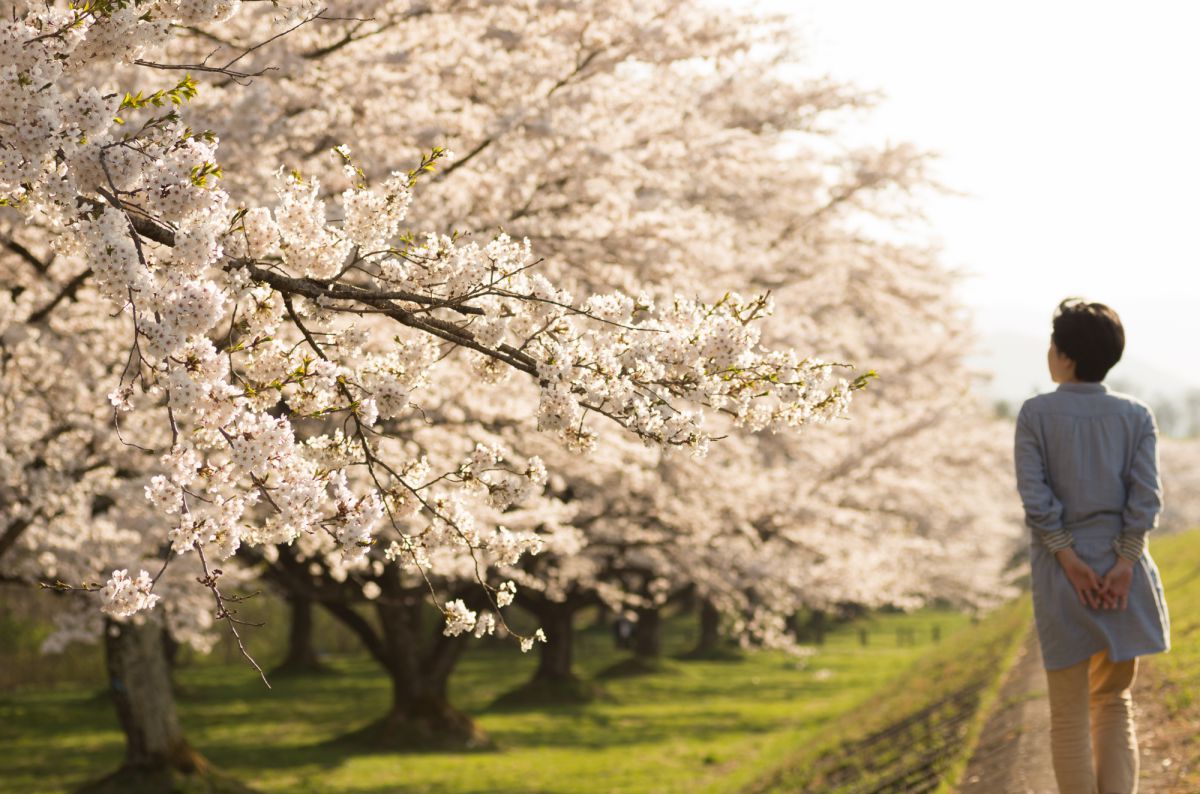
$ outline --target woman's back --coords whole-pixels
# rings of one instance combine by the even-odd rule
[[[1070,531],[1106,530],[1114,534],[1125,528],[1149,529],[1160,506],[1154,449],[1155,426],[1152,413],[1145,404],[1127,395],[1111,392],[1102,383],[1066,383],[1053,392],[1029,399],[1022,407],[1018,420],[1019,432],[1031,433],[1042,453],[1045,480],[1061,505],[1061,524]]]

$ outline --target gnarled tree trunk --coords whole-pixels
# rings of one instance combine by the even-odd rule
[[[429,740],[476,746],[487,743],[487,737],[468,716],[454,707],[448,699],[448,680],[468,641],[467,636],[445,637],[439,620],[432,626],[421,625],[427,591],[421,587],[405,588],[396,567],[390,565],[374,581],[381,586],[380,596],[371,603],[378,620],[373,623],[353,607],[362,598],[361,584],[335,581],[329,577],[313,577],[306,564],[295,559],[290,548],[282,547],[278,559],[267,568],[271,577],[289,590],[319,604],[356,635],[375,661],[386,671],[392,686],[392,700],[387,713],[354,736],[372,744],[409,746]],[[450,596],[463,598],[471,609],[480,609],[478,587]]]
[[[541,593],[529,589],[518,592],[517,603],[536,618],[537,624],[546,633],[546,643],[535,643],[539,654],[539,663],[530,679],[523,684],[499,696],[494,704],[501,707],[520,707],[590,701],[602,691],[594,682],[581,680],[574,671],[574,620],[579,611],[595,602],[595,595],[571,589],[561,601],[548,599]]]
[[[110,692],[126,741],[125,767],[144,769],[164,768],[190,774],[203,770],[206,764],[203,758],[190,747],[184,737],[177,716],[168,663],[164,652],[163,629],[160,623],[147,621],[141,625],[109,621],[105,634],[105,652]]]
[[[828,619],[828,615],[824,610],[812,609],[806,622],[798,633],[798,637],[801,641],[820,645],[824,645]]]
[[[449,678],[466,646],[467,636],[446,637],[439,626],[422,627],[424,592],[416,594],[405,591],[395,570],[387,569],[381,582],[383,592],[375,604],[381,630],[382,654],[376,657],[387,670],[392,683],[393,695],[391,708],[382,721],[382,738],[386,741],[415,733],[418,738],[448,738],[474,744],[486,742],[486,737],[468,716],[451,705],[447,694]],[[424,644],[420,638],[427,630],[432,635]]]
[[[107,621],[105,635],[105,656],[110,692],[126,742],[125,759],[120,769],[108,777],[81,787],[84,792],[144,792],[148,794],[165,794],[179,790],[184,780],[188,791],[229,792],[250,790],[235,781],[215,772],[205,758],[190,746],[183,734],[176,709],[164,627],[157,620],[149,619],[140,624]]]

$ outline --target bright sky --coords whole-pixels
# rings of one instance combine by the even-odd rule
[[[1127,357],[1136,357],[1200,386],[1195,347],[1200,335],[1200,195],[1200,50],[1194,37],[1200,28],[1200,3],[1147,0],[1137,3],[1076,0],[985,2],[953,0],[764,0],[758,6],[792,15],[812,43],[812,64],[828,74],[886,94],[885,100],[866,122],[874,140],[907,140],[940,154],[939,179],[970,197],[935,199],[929,217],[943,244],[947,263],[974,273],[962,292],[984,333],[1009,330],[1045,335],[1054,305],[1067,295],[1081,295],[1113,305],[1127,327]]]

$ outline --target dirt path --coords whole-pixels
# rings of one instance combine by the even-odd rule
[[[960,794],[1057,794],[1049,751],[1049,719],[1044,672],[1036,635],[1031,629],[1026,636],[1014,665],[1003,684],[996,704],[984,727],[980,739],[963,778]]]
[[[1044,671],[1036,634],[1031,628],[1003,685],[996,704],[986,723],[959,790],[959,794],[1058,794],[1050,758],[1049,712]],[[1179,764],[1172,758],[1177,748],[1170,731],[1155,727],[1167,724],[1165,711],[1154,693],[1157,688],[1151,664],[1141,664],[1134,688],[1135,711],[1141,752],[1141,770],[1139,790],[1142,794],[1185,794],[1177,783]]]
[[[1134,688],[1134,700],[1140,752],[1139,794],[1195,794],[1181,781],[1183,774],[1190,771],[1187,759],[1195,757],[1195,748],[1191,745],[1195,736],[1194,727],[1179,720],[1172,720],[1162,700],[1163,683],[1155,669],[1155,657],[1151,656],[1140,661]]]

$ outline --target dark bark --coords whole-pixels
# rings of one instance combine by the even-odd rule
[[[595,615],[595,620],[593,626],[596,629],[611,630],[615,615],[603,602],[597,604]]]
[[[179,663],[179,653],[181,649],[181,644],[172,637],[168,631],[161,632],[163,650],[163,654],[168,670],[173,672],[177,667]]]
[[[361,585],[352,582],[338,583],[327,577],[311,577],[305,564],[293,558],[289,549],[281,548],[279,557],[268,569],[270,577],[289,591],[318,603],[358,637],[370,655],[387,673],[393,689],[390,708],[384,716],[357,735],[373,743],[408,745],[428,740],[449,741],[471,745],[486,743],[486,738],[470,718],[452,706],[448,697],[448,680],[469,640],[466,636],[444,637],[439,620],[423,626],[426,592],[423,588],[405,588],[394,565],[374,580],[382,587],[380,597],[371,603],[378,621],[370,621],[352,606],[361,599]],[[463,598],[471,609],[481,608],[479,593],[470,590],[450,596]]]
[[[785,619],[785,630],[797,639],[802,639],[801,635],[802,629],[798,613],[790,613]]]
[[[0,535],[0,558],[2,558],[9,549],[15,546],[16,542],[32,522],[19,519],[8,525]]]
[[[245,786],[213,769],[207,760],[186,741],[177,716],[163,629],[160,623],[148,620],[142,624],[107,622],[105,636],[105,654],[110,692],[126,742],[124,763],[116,772],[100,780],[85,785],[78,791],[93,794],[137,791],[146,794],[166,794],[184,789],[197,792],[251,792]]]
[[[720,641],[720,613],[712,602],[703,598],[700,602],[699,617],[699,637],[695,651],[698,654],[711,653],[717,649]]]
[[[289,607],[290,619],[287,655],[273,673],[279,674],[319,672],[324,669],[318,658],[314,642],[314,620],[312,599],[302,594],[288,593],[286,597]]]
[[[181,776],[200,776],[209,772],[209,763],[186,742],[175,711],[175,695],[171,684],[162,625],[150,620],[138,625],[108,621],[104,635],[104,659],[108,672],[108,689],[125,737],[125,761],[116,773],[97,784],[99,789],[135,781],[138,789],[147,792],[171,792]]]
[[[660,657],[662,652],[661,627],[661,613],[659,608],[655,607],[637,609],[637,621],[634,628],[634,653],[636,657],[643,659],[656,659]]]
[[[814,609],[809,612],[808,617],[804,624],[797,627],[796,636],[800,641],[819,645],[823,645],[828,624],[828,615],[824,610]]]
[[[387,744],[446,740],[471,746],[486,744],[487,738],[470,717],[453,706],[447,695],[445,681],[433,676],[425,676],[415,679],[400,674],[394,669],[388,671],[392,687],[392,700],[388,713],[372,727],[376,741]]]
[[[578,607],[569,603],[545,602],[545,607],[535,613],[548,638],[547,642],[539,645],[540,660],[532,680],[540,682],[564,682],[574,680],[573,663],[573,619]]]
[[[594,682],[580,679],[574,672],[575,617],[583,609],[597,603],[594,594],[572,590],[561,601],[551,600],[534,591],[520,591],[517,597],[517,604],[534,616],[539,627],[546,633],[546,643],[535,643],[539,656],[539,664],[528,681],[498,697],[493,705],[502,708],[514,707],[523,708],[589,702],[604,691]]]
[[[109,623],[105,635],[105,651],[110,693],[126,740],[125,766],[144,768],[168,767],[188,774],[203,770],[204,760],[187,744],[178,720],[167,660],[164,652],[163,629],[160,624],[148,621],[142,625]]]
[[[467,643],[466,636],[448,637],[443,634],[440,624],[422,627],[424,596],[405,591],[395,570],[389,568],[381,579],[382,593],[374,606],[379,619],[384,655],[378,660],[388,671],[393,691],[391,708],[383,723],[385,740],[415,732],[418,737],[445,737],[462,739],[468,742],[477,741],[483,737],[470,718],[452,706],[447,696],[448,680]],[[426,631],[431,635],[422,649],[421,637]]]

